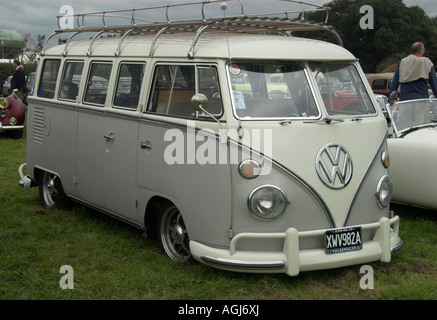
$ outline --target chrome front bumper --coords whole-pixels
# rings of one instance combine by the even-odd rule
[[[2,132],[16,130],[22,130],[24,129],[24,125],[17,125],[3,126],[2,122],[1,124],[0,122],[0,133]]]
[[[294,228],[288,228],[284,233],[241,233],[235,236],[231,241],[229,250],[210,247],[194,241],[189,242],[191,253],[195,259],[203,263],[222,269],[233,271],[268,273],[285,273],[291,276],[296,276],[302,271],[329,269],[367,263],[375,261],[390,262],[392,253],[400,249],[404,245],[399,236],[399,227],[400,221],[399,216],[395,216],[390,219],[385,217],[381,218],[378,222],[361,225],[362,230],[372,229],[376,231],[372,240],[364,242],[361,250],[334,254],[327,254],[324,248],[299,250],[299,240],[308,237],[319,237],[324,235],[327,230],[320,230],[299,232]],[[283,239],[284,243],[282,252],[250,251],[236,250],[239,241],[251,239],[275,239]]]

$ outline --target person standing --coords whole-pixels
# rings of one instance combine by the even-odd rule
[[[18,96],[22,101],[24,96],[27,92],[27,90],[25,82],[25,74],[20,62],[17,58],[13,62],[13,64],[15,68],[15,72],[11,80],[10,89],[10,93],[12,94],[14,90],[14,89],[18,89]]]
[[[424,57],[425,52],[425,48],[423,44],[418,41],[411,46],[411,53],[407,58],[402,59],[395,72],[390,89],[389,96],[400,87],[400,101],[420,99],[424,99],[429,98],[429,95],[427,82],[428,80],[435,97],[437,97],[437,81],[435,68],[430,59]]]

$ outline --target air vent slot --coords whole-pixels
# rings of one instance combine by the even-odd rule
[[[42,108],[35,107],[34,110],[33,133],[32,131],[33,136],[33,140],[34,142],[43,143],[43,137],[45,125],[45,110]]]

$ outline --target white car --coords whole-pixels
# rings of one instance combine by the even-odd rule
[[[437,99],[414,100],[392,103],[388,109],[393,129],[393,137],[388,140],[388,148],[391,158],[391,164],[389,168],[389,173],[392,179],[393,185],[393,196],[392,201],[394,202],[437,210]]]

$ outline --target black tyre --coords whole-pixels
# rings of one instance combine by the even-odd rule
[[[157,236],[161,248],[166,255],[172,260],[180,262],[187,262],[193,260],[189,248],[189,238],[184,221],[177,207],[172,204],[167,204],[162,209],[159,215],[158,220]]]
[[[60,178],[56,175],[48,172],[42,172],[39,176],[39,196],[42,207],[49,208],[56,206],[63,206],[66,202],[67,198],[63,190]]]

